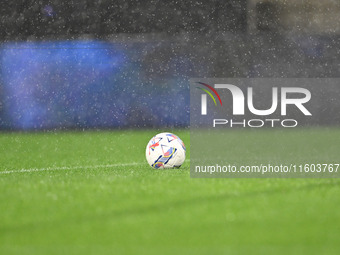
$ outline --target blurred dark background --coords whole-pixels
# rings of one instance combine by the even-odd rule
[[[164,1],[110,0],[92,1],[87,0],[71,1],[36,1],[30,0],[1,1],[0,12],[0,129],[13,130],[88,128],[162,127],[166,126],[185,127],[189,126],[189,77],[301,77],[305,78],[326,77],[339,77],[340,57],[340,2],[329,0],[322,1],[310,0],[289,1],[285,0],[260,0]]]
[[[178,1],[171,0],[167,1],[155,0],[150,1],[130,0],[111,0],[92,1],[88,0],[72,1],[63,1],[57,0],[47,1],[20,0],[16,1],[2,1],[0,34],[3,39],[26,39],[32,36],[43,38],[47,36],[70,37],[81,34],[89,34],[96,38],[104,38],[108,35],[119,33],[159,33],[176,34],[184,31],[206,33],[218,31],[246,32],[246,17],[247,1],[224,1],[220,0],[204,1],[190,1],[186,0]]]

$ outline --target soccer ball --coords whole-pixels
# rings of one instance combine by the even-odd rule
[[[146,147],[146,158],[150,166],[157,169],[175,168],[179,168],[183,163],[185,159],[186,149],[184,144],[181,139],[177,136],[173,134],[169,133],[160,133],[153,137],[149,142]]]

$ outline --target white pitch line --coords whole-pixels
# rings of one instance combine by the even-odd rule
[[[56,167],[36,168],[23,169],[15,170],[8,170],[0,171],[0,174],[22,173],[27,172],[34,172],[47,171],[66,170],[84,169],[99,168],[105,168],[116,167],[131,166],[136,165],[140,165],[143,163],[138,163],[134,163],[113,164],[102,165],[82,166],[73,166],[68,167],[66,166],[60,167]]]
[[[22,173],[28,172],[35,172],[48,171],[67,170],[86,169],[106,168],[115,167],[133,166],[136,165],[142,165],[145,163],[139,163],[136,162],[132,163],[112,164],[101,165],[97,165],[79,166],[70,166],[56,167],[36,168],[23,169],[13,170],[8,170],[0,171],[0,174]],[[184,161],[186,162],[190,162],[190,159],[188,159]]]

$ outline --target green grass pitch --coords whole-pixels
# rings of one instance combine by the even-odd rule
[[[146,163],[144,154],[147,142],[155,134],[164,130],[124,130],[120,131],[55,132],[35,133],[0,133],[0,254],[189,254],[340,254],[340,181],[336,179],[191,179],[189,170],[190,148],[190,136],[188,130],[169,130],[180,136],[188,147],[187,160],[180,169],[166,170],[153,170]],[[272,141],[271,136],[277,140],[279,134],[282,140],[290,139],[291,147],[303,159],[329,149],[329,143],[333,144],[332,153],[340,155],[340,129],[320,129],[310,131],[291,131],[286,138],[284,132],[270,131],[252,132],[237,146],[253,146],[255,142]],[[253,155],[240,155],[241,147],[232,147],[230,155],[247,164],[251,164]],[[266,155],[268,148],[261,145],[257,160],[261,162],[261,155]],[[238,130],[230,132],[230,139],[242,139]],[[293,153],[289,151],[283,158]],[[302,138],[305,145],[301,147]]]

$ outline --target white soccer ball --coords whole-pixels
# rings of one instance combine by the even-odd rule
[[[175,168],[179,168],[184,162],[186,153],[186,149],[184,144],[182,140],[177,136],[171,133],[160,133],[153,137],[149,142],[146,147],[146,158],[150,166],[157,169]]]

